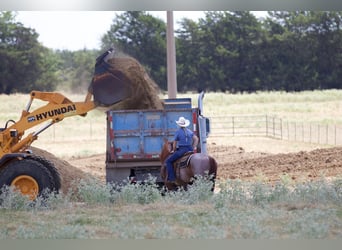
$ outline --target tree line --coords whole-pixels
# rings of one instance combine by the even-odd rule
[[[342,12],[334,11],[269,11],[266,18],[258,19],[249,11],[206,11],[204,17],[196,21],[185,18],[180,21],[175,32],[178,91],[212,91],[247,92],[279,90],[284,91],[296,91],[320,89],[342,88]],[[81,50],[77,51],[55,50],[43,47],[38,41],[39,34],[15,20],[15,12],[0,12],[0,93],[28,92],[34,89],[50,91],[60,88],[75,91],[85,91],[89,85],[94,68],[95,58],[103,51],[113,46],[119,54],[124,54],[134,57],[144,66],[151,77],[162,90],[167,90],[166,43],[166,22],[144,11],[128,11],[114,17],[110,29],[102,36],[101,47],[97,50]]]

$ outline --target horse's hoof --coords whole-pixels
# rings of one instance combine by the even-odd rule
[[[182,185],[181,181],[179,180],[177,180],[173,183],[178,186]]]
[[[180,185],[179,181],[175,180],[176,181],[168,181],[168,184],[175,185],[177,186]]]

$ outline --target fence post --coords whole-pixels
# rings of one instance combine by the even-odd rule
[[[309,132],[309,136],[310,140],[309,138],[311,144],[312,141],[312,136],[311,138],[312,134],[312,126],[310,122]]]
[[[266,126],[266,138],[268,135],[268,117],[266,114],[265,118]]]
[[[320,142],[320,125],[318,123],[318,145]]]
[[[282,141],[283,137],[283,130],[282,132],[283,128],[282,124],[282,120],[280,117],[280,136]]]
[[[235,134],[235,129],[234,116],[232,116],[232,131],[233,137]]]
[[[275,137],[275,118],[273,115],[272,119],[273,125],[273,137]]]
[[[327,123],[326,128],[326,144],[328,144],[329,138],[329,127]]]

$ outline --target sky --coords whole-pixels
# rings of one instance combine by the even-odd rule
[[[26,27],[34,28],[39,35],[38,41],[46,47],[53,49],[68,50],[72,51],[86,49],[99,49],[101,38],[109,29],[116,15],[123,13],[119,11],[18,11],[15,19]],[[173,14],[175,30],[177,27],[177,21],[184,17],[190,18],[197,21],[199,18],[204,17],[204,12],[200,11],[174,11]],[[166,22],[166,11],[150,11],[151,14],[162,19]]]

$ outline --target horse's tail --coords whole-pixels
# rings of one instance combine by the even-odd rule
[[[212,191],[214,191],[215,186],[215,182],[217,175],[217,170],[218,166],[217,162],[213,157],[209,156],[209,162],[210,164],[209,173],[208,173],[210,177],[212,182],[213,182],[213,186],[211,190]]]

